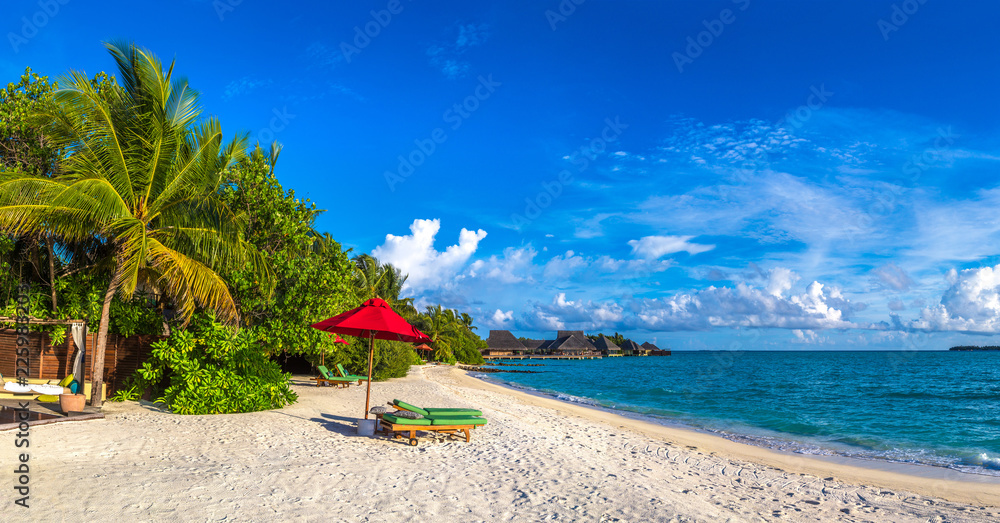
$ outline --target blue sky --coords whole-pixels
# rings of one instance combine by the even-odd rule
[[[960,343],[991,344],[1000,328],[1000,189],[996,175],[1000,153],[997,5],[988,2],[892,1],[714,1],[356,2],[189,1],[160,4],[115,2],[93,3],[4,2],[4,40],[0,73],[13,82],[26,66],[55,78],[72,68],[93,73],[114,68],[100,42],[125,37],[172,60],[228,131],[285,145],[277,170],[283,184],[328,210],[318,225],[356,252],[372,252],[410,273],[408,292],[420,303],[441,303],[473,313],[481,330],[506,327],[523,336],[546,336],[559,327],[622,333],[677,349],[937,349]]]

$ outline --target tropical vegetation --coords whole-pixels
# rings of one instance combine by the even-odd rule
[[[331,237],[314,229],[317,217],[325,211],[281,185],[275,173],[282,147],[275,144],[249,146],[244,135],[225,137],[218,119],[204,116],[197,92],[150,52],[125,41],[105,44],[117,65],[117,75],[72,73],[55,83],[30,71],[0,93],[0,270],[0,315],[11,316],[18,282],[32,283],[31,308],[34,317],[85,319],[98,334],[93,367],[101,370],[109,333],[166,335],[120,397],[132,397],[144,391],[164,400],[176,412],[230,412],[279,407],[296,399],[287,386],[289,377],[271,363],[279,356],[301,356],[312,362],[342,363],[353,373],[367,372],[367,340],[348,339],[349,345],[334,344],[333,337],[308,325],[352,308],[368,298],[379,297],[432,338],[433,357],[444,362],[482,362],[478,348],[485,346],[469,315],[432,304],[419,313],[412,297],[404,297],[406,274],[366,254],[353,256]],[[374,379],[402,376],[419,358],[410,344],[379,341],[376,347]],[[65,338],[65,326],[41,326],[57,344]],[[258,385],[262,393],[237,401],[248,383]],[[94,371],[95,391],[103,380],[102,372]],[[253,364],[236,364],[236,356]]]

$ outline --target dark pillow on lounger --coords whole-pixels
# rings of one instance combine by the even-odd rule
[[[393,413],[396,417],[408,419],[421,419],[423,416],[419,413],[407,411],[397,411]]]
[[[376,415],[380,414],[384,414],[387,412],[387,408],[384,406],[374,406],[373,408],[372,406],[369,412]]]

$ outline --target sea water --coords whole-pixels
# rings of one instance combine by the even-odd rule
[[[675,352],[669,357],[619,357],[596,360],[520,360],[515,363],[541,365],[501,367],[497,369],[537,370],[537,374],[491,373],[487,378],[553,395],[561,399],[647,415],[663,421],[711,431],[733,440],[799,453],[834,455],[942,466],[965,472],[1000,476],[1000,352],[859,352],[855,351],[769,352]]]

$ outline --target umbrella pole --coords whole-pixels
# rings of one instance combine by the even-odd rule
[[[374,335],[371,333],[370,338],[369,365],[368,370],[368,376],[366,398],[365,415],[365,419],[368,419],[370,396],[371,383],[372,375],[373,359],[374,347]]]

